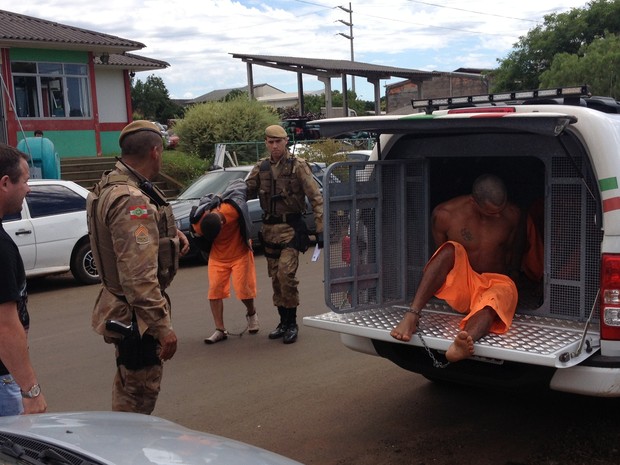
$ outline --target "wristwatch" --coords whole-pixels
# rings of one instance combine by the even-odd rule
[[[34,398],[38,397],[41,393],[41,389],[39,384],[34,384],[28,392],[21,391],[21,396],[24,398]]]

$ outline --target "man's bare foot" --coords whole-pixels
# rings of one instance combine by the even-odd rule
[[[445,355],[447,360],[451,362],[456,362],[470,357],[474,352],[474,342],[471,336],[465,331],[460,331],[457,335],[454,341],[447,350]]]
[[[400,322],[390,333],[392,337],[398,340],[406,342],[410,341],[412,336],[417,329],[419,321],[420,315],[420,311],[412,311],[410,310],[405,313],[403,318]]]

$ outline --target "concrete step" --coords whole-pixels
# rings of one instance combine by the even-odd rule
[[[101,178],[104,171],[113,169],[117,161],[115,157],[82,157],[78,158],[69,158],[61,159],[61,178],[72,181],[90,190]],[[158,188],[162,190],[168,199],[173,199],[179,194],[183,187],[180,183],[163,173],[160,174],[154,183]]]

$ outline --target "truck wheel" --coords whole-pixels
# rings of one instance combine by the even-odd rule
[[[70,268],[73,275],[76,280],[83,284],[92,284],[99,283],[100,279],[89,242],[86,241],[79,244],[73,252]]]

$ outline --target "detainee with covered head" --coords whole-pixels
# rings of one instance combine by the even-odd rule
[[[247,186],[243,180],[237,179],[230,182],[221,195],[207,194],[200,201],[199,205],[191,211],[190,220],[192,230],[203,250],[208,253],[208,275],[209,283],[208,298],[215,325],[215,332],[203,341],[207,344],[213,344],[227,339],[228,335],[224,324],[223,309],[223,299],[230,297],[230,285],[231,279],[236,296],[244,305],[246,309],[247,328],[250,334],[255,334],[260,330],[254,301],[257,292],[255,264],[250,233],[251,222],[246,201]]]
[[[422,310],[432,296],[443,299],[455,310],[466,315],[460,323],[460,330],[445,355],[448,361],[454,362],[470,357],[474,352],[474,342],[491,332],[501,334],[509,329],[515,312],[518,298],[517,289],[513,280],[518,274],[521,261],[520,245],[521,211],[517,206],[509,201],[506,187],[501,179],[491,174],[483,174],[475,180],[471,194],[460,196],[440,204],[433,211],[431,221],[433,239],[438,248],[425,267],[421,281],[408,310],[401,321],[391,332],[393,338],[403,341],[409,341],[423,318]]]

